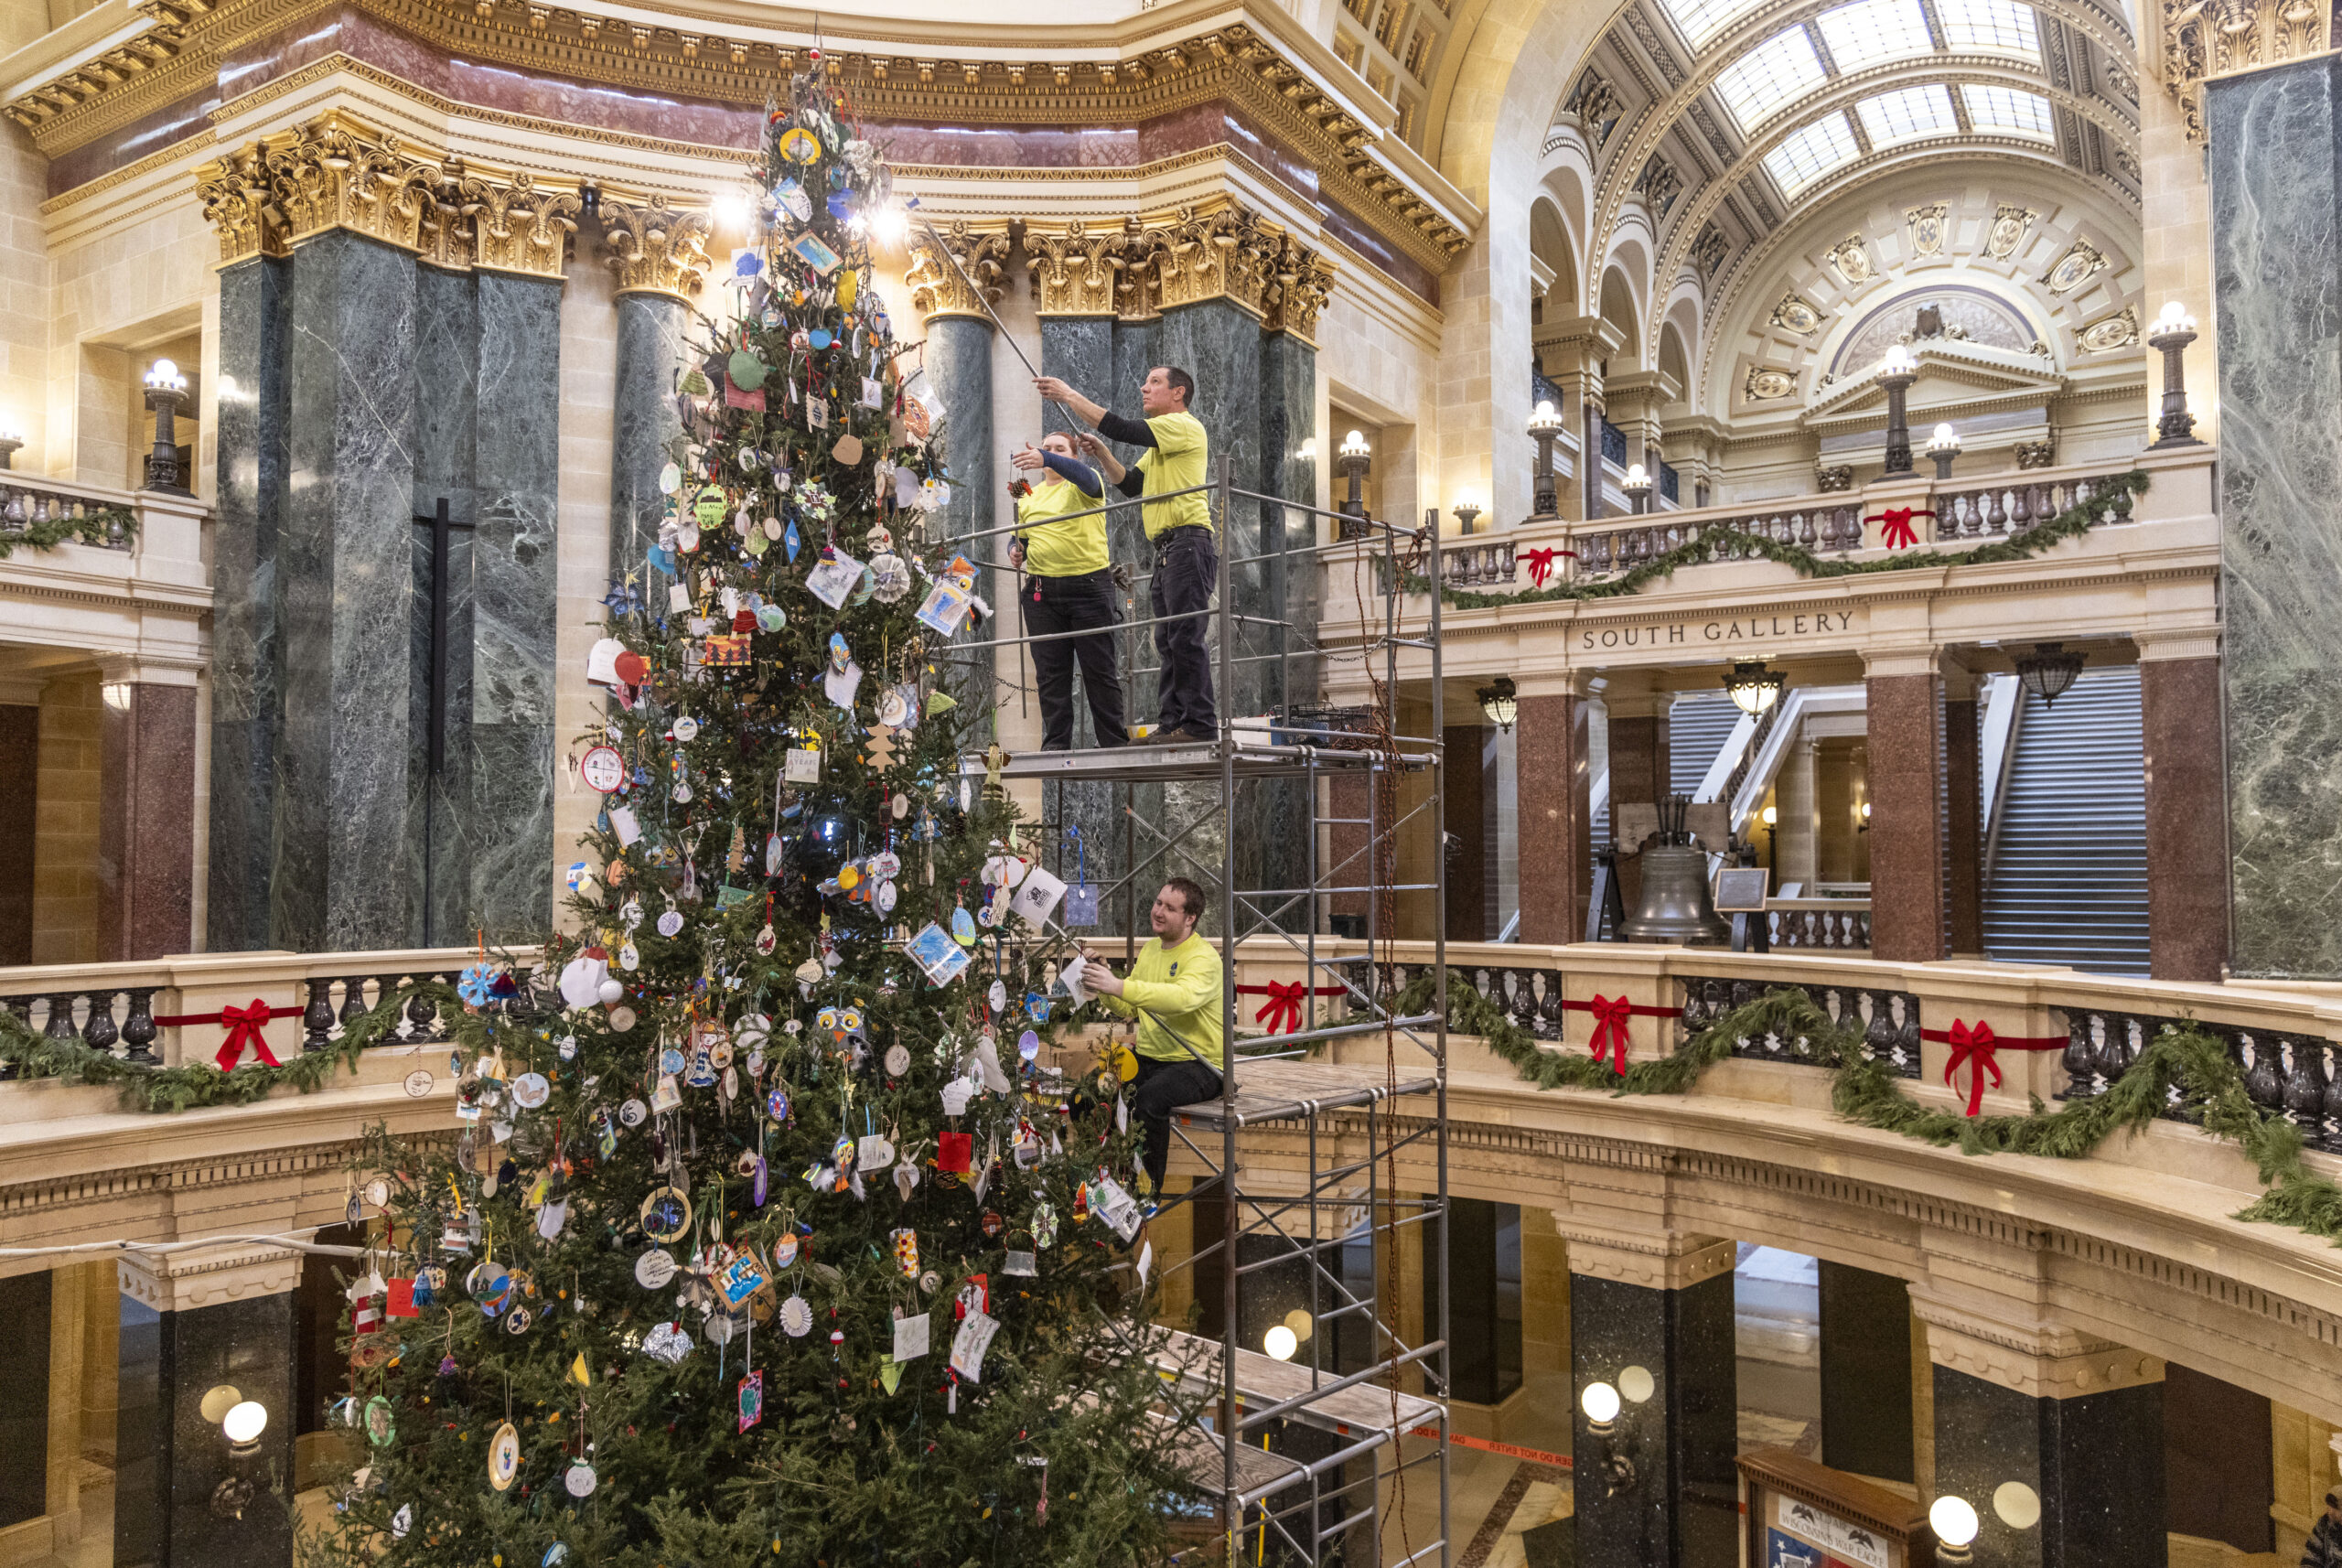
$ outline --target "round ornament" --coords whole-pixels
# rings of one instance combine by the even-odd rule
[[[1028,1029],[1022,1032],[1018,1040],[1018,1054],[1024,1060],[1030,1061],[1037,1058],[1041,1043],[1037,1032]]]
[[[880,722],[897,728],[902,726],[908,715],[908,703],[900,689],[889,689],[881,699],[879,713]],[[896,799],[903,799],[898,795]]]
[[[564,1487],[573,1498],[583,1498],[592,1494],[598,1484],[597,1475],[590,1464],[582,1457],[574,1459],[564,1479]]]
[[[683,924],[683,918],[680,911],[671,909],[662,913],[655,923],[659,932],[663,938],[673,939],[681,930]]]
[[[701,729],[699,722],[688,714],[675,718],[671,726],[674,737],[678,742],[688,743],[695,739]]]
[[[686,1065],[684,1054],[680,1048],[671,1046],[661,1051],[660,1060],[660,1071],[667,1076],[679,1076],[684,1071]]]
[[[607,978],[599,983],[596,993],[598,1000],[605,1005],[614,1005],[623,999],[625,993],[624,983],[613,978]]]
[[[621,755],[616,748],[606,745],[597,745],[588,749],[579,762],[580,773],[586,786],[601,793],[607,794],[617,791],[624,783],[626,771]]]
[[[692,1219],[692,1208],[686,1194],[671,1186],[655,1188],[644,1200],[639,1215],[643,1233],[651,1240],[663,1243],[677,1240],[688,1232]]]
[[[637,1099],[628,1099],[619,1107],[618,1119],[625,1126],[631,1128],[640,1126],[648,1116],[648,1109],[644,1102]]]
[[[792,1294],[782,1305],[780,1311],[782,1327],[791,1337],[802,1337],[810,1332],[813,1322],[812,1309],[801,1295]]]
[[[634,1012],[629,1006],[612,1006],[607,1015],[608,1026],[613,1032],[622,1034],[630,1032],[638,1022]]]
[[[888,880],[880,883],[873,896],[874,908],[882,916],[891,914],[897,907],[899,899],[899,891],[895,882]]]
[[[533,1316],[526,1306],[514,1306],[504,1318],[504,1327],[508,1334],[518,1336],[525,1333],[533,1324]]]
[[[618,956],[618,961],[622,970],[632,972],[639,967],[640,958],[639,947],[629,939],[622,947]]]
[[[406,1076],[404,1082],[405,1092],[412,1098],[421,1099],[431,1093],[435,1082],[434,1075],[426,1069],[419,1069]]]
[[[682,479],[682,471],[679,465],[671,462],[664,465],[658,477],[659,488],[663,494],[673,495],[680,489]]]
[[[395,1440],[394,1414],[392,1407],[386,1398],[377,1394],[370,1400],[364,1409],[363,1424],[370,1443],[378,1447],[388,1445]]]
[[[788,1120],[790,1109],[789,1098],[783,1089],[776,1087],[768,1094],[766,1107],[768,1117],[775,1122],[784,1122]]]
[[[812,132],[800,126],[791,128],[781,136],[779,146],[781,156],[792,163],[809,165],[819,160],[822,155],[821,143]],[[810,202],[806,209],[810,215]],[[790,204],[793,213],[795,204]],[[800,190],[800,200],[804,197]]]
[[[792,1233],[782,1235],[772,1246],[772,1260],[776,1269],[790,1267],[797,1260],[800,1245],[798,1237]]]
[[[1007,994],[1005,984],[996,978],[991,984],[987,993],[987,1003],[992,1012],[996,1015],[1004,1011],[1007,1004]]]
[[[550,1095],[550,1083],[544,1075],[533,1071],[523,1074],[513,1082],[511,1092],[514,1101],[524,1109],[534,1110],[545,1104]]]
[[[890,1077],[900,1078],[907,1074],[910,1062],[910,1054],[905,1047],[898,1043],[888,1047],[885,1058],[886,1070]]]
[[[488,1466],[490,1484],[499,1491],[508,1490],[516,1480],[521,1462],[521,1447],[519,1434],[513,1424],[508,1422],[501,1424],[489,1444]]]
[[[676,1262],[671,1254],[661,1249],[653,1248],[638,1258],[634,1270],[638,1283],[647,1290],[660,1290],[671,1282],[677,1271]]]

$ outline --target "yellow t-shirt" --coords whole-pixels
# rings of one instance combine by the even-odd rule
[[[1193,1060],[1189,1047],[1217,1070],[1224,1070],[1223,1002],[1219,950],[1192,931],[1186,940],[1167,950],[1155,938],[1139,950],[1121,996],[1102,995],[1098,999],[1114,1015],[1139,1019],[1134,1050],[1140,1056],[1168,1061]]]
[[[1016,503],[1016,518],[1026,547],[1025,571],[1038,576],[1077,576],[1106,569],[1111,562],[1103,513],[1094,512],[1104,498],[1092,499],[1069,481],[1050,475]],[[1053,523],[1049,519],[1090,510],[1094,515]]]
[[[1134,467],[1145,476],[1144,493],[1148,496],[1184,489],[1205,483],[1209,474],[1209,437],[1203,424],[1190,413],[1182,412],[1147,419],[1157,444],[1143,454]],[[1162,501],[1148,500],[1143,507],[1144,531],[1151,540],[1176,527],[1211,525],[1207,495],[1198,491]]]

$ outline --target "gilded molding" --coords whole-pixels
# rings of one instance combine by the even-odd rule
[[[664,196],[656,194],[639,204],[604,194],[599,205],[606,263],[617,275],[617,294],[655,293],[687,301],[697,293],[713,263],[704,245],[712,225],[708,211],[671,208]]]
[[[415,149],[343,110],[336,110],[200,166],[194,172],[198,199],[219,236],[220,266],[258,255],[285,255],[301,240],[338,228],[359,232],[414,252],[427,263],[461,271],[475,267],[562,279],[581,202],[575,184],[540,180],[536,175]]]
[[[2326,32],[2326,8],[2312,0],[2162,0],[2163,30],[2161,71],[2164,86],[2182,112],[2188,141],[2200,145],[2206,139],[2201,91],[2206,81],[2325,52],[2332,41]]]
[[[962,219],[939,231],[923,228],[909,238],[913,262],[908,276],[915,306],[929,317],[988,317],[987,306],[999,300],[1004,291],[1003,277],[1012,242],[1006,227],[981,229]]]
[[[1136,221],[1131,219],[1117,228],[1094,227],[1078,219],[1060,226],[1026,223],[1024,238],[1032,295],[1039,316],[1115,316],[1125,263],[1123,253]]]
[[[1316,321],[1331,291],[1338,264],[1289,233],[1283,226],[1228,197],[1180,207],[1165,218],[1126,217],[1118,228],[1076,220],[1060,225],[1026,224],[1023,232],[1034,298],[1040,315],[1114,316],[1128,322],[1152,319],[1166,308],[1214,299],[1230,299],[1260,318],[1266,330],[1290,333],[1314,345]]]

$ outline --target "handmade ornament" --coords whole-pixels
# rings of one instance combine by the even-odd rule
[[[598,1486],[598,1476],[586,1457],[575,1457],[564,1478],[564,1488],[572,1498],[582,1499],[591,1495]]]
[[[790,1337],[802,1338],[811,1330],[813,1319],[811,1307],[800,1294],[793,1294],[781,1304],[779,1315],[782,1328]]]
[[[679,1364],[693,1350],[693,1343],[679,1322],[663,1322],[656,1326],[644,1336],[641,1345],[644,1353],[671,1367]]]
[[[517,1477],[521,1461],[521,1447],[518,1431],[510,1421],[501,1423],[491,1439],[488,1449],[488,1470],[491,1486],[498,1491],[509,1490]]]
[[[890,1236],[897,1268],[906,1278],[916,1278],[920,1271],[918,1236],[915,1230],[905,1228],[894,1230]]]

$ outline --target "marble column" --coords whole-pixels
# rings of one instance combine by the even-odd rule
[[[270,948],[275,755],[280,722],[278,536],[288,503],[290,291],[287,262],[263,255],[220,271],[220,375],[236,392],[218,398],[215,505],[206,948],[213,952]]]
[[[1945,779],[1946,862],[1949,952],[1955,956],[1983,956],[1982,904],[1981,716],[1973,676],[1963,671],[1947,674],[1943,720]]]
[[[1375,817],[1374,789],[1370,774],[1347,770],[1331,775],[1326,784],[1327,828],[1319,876],[1321,885],[1363,889],[1368,884],[1372,864],[1367,853],[1371,832],[1370,819]],[[1330,894],[1327,899],[1330,931],[1366,935],[1371,901],[1370,895],[1363,890]],[[1386,854],[1384,880],[1389,880],[1390,858]]]
[[[1824,1260],[1819,1262],[1820,1377],[1821,1413],[1821,1461],[1832,1467],[1875,1478],[1903,1482],[1914,1481],[1913,1369],[1911,1315],[1907,1287],[1900,1278]]]
[[[1630,1563],[1648,1568],[1731,1568],[1737,1563],[1736,1380],[1732,1241],[1663,1238],[1660,1253],[1571,1243],[1569,1254],[1572,1419],[1577,1561],[1586,1564]],[[1581,1402],[1585,1387],[1600,1380],[1622,1391],[1622,1408],[1608,1435],[1595,1433]],[[1628,1369],[1648,1373],[1651,1391],[1640,1401],[1623,1397],[1641,1383]],[[1631,1473],[1613,1468],[1613,1457],[1631,1465]]]
[[[2342,628],[2331,608],[2342,588],[2342,510],[2335,412],[2342,405],[2342,317],[2332,306],[2342,286],[2342,61],[2323,56],[2205,84],[2204,103],[2219,382],[2224,696],[2236,973],[2317,980],[2342,977],[2342,926],[2331,918],[2332,889],[2342,872]]]
[[[27,1523],[50,1513],[50,1477],[59,1458],[78,1463],[79,1454],[57,1455],[51,1449],[52,1282],[72,1278],[70,1273],[55,1275],[46,1270],[0,1278],[0,1307],[11,1327],[12,1376],[0,1385],[0,1444],[5,1444],[9,1464],[0,1467],[0,1530]]]
[[[99,957],[102,962],[151,959],[191,950],[192,930],[197,692],[192,671],[142,671],[134,660],[107,660],[103,666],[101,795],[99,827]]]
[[[263,1568],[292,1563],[295,1519],[293,1508],[295,1333],[292,1293],[298,1273],[297,1255],[250,1248],[208,1273],[192,1267],[197,1252],[147,1264],[123,1262],[113,1562],[124,1568],[214,1568],[220,1564]],[[263,1405],[269,1416],[254,1454],[236,1455],[217,1423],[200,1410],[206,1393],[221,1384]],[[223,1484],[248,1482],[252,1492],[240,1519],[214,1505]]]
[[[1520,841],[1520,941],[1533,945],[1582,940],[1592,875],[1588,703],[1574,691],[1521,691],[1516,725]]]
[[[1447,859],[1445,897],[1447,937],[1456,941],[1488,941],[1497,936],[1497,782],[1488,743],[1493,735],[1484,725],[1450,725],[1445,730],[1444,813]]]
[[[1257,711],[1288,716],[1295,704],[1316,702],[1321,687],[1321,662],[1309,648],[1321,620],[1316,553],[1310,549],[1322,532],[1313,513],[1258,502],[1260,550],[1273,553],[1261,569],[1261,615],[1284,624],[1257,628],[1246,647],[1280,656],[1259,666]],[[1271,331],[1259,336],[1262,437],[1255,489],[1306,506],[1316,503],[1316,465],[1301,449],[1316,440],[1316,349],[1293,331]],[[1261,872],[1265,886],[1298,889],[1307,878],[1307,861],[1301,849],[1312,817],[1305,786],[1294,781],[1271,781],[1256,786],[1261,800],[1247,821],[1256,828],[1262,847]],[[1308,917],[1305,905],[1271,902],[1274,923],[1289,930],[1302,930]],[[1488,843],[1494,854],[1493,789],[1491,785]],[[1494,869],[1488,881],[1493,901]]]
[[[482,315],[475,274],[422,265],[416,269],[414,375],[418,389],[411,512],[415,519],[435,517],[438,502],[446,500],[452,524],[447,535],[446,682],[443,699],[444,752],[438,774],[433,777],[427,759],[435,530],[412,528],[414,612],[411,638],[414,661],[410,700],[413,733],[427,756],[417,775],[416,831],[426,845],[416,885],[423,946],[463,941],[472,929],[471,874],[481,844],[471,808],[472,756],[470,714],[473,669],[473,581],[478,515],[476,490],[478,370]]]
[[[937,314],[928,317],[925,359],[926,380],[944,404],[944,449],[950,469],[951,499],[928,525],[931,533],[956,540],[993,529],[1007,520],[999,508],[1003,494],[995,481],[991,359],[995,328],[982,316]],[[960,675],[960,700],[976,704],[978,714],[988,714],[999,702],[991,681],[997,661],[990,650],[976,653],[956,652],[949,655]],[[1019,634],[1015,615],[1002,613],[972,634],[973,641]],[[967,547],[983,560],[1005,560],[1004,537],[981,540]],[[1004,596],[992,590],[984,595],[997,611],[1005,612]],[[980,745],[991,733],[987,723],[971,734]]]
[[[677,372],[683,362],[691,306],[672,294],[641,289],[620,293],[616,299],[616,375],[611,462],[612,483],[610,556],[612,577],[637,573],[639,591],[649,592],[641,581],[644,553],[656,542],[660,523],[671,503],[658,487],[658,478],[683,428],[676,402]]]
[[[414,353],[416,263],[399,249],[338,230],[302,242],[292,259],[290,398],[300,415],[290,429],[289,503],[280,541],[283,726],[276,754],[276,849],[271,889],[273,945],[297,950],[344,950],[413,945],[419,938],[421,737],[414,733],[414,529],[412,507],[416,444]]]
[[[2223,761],[2217,738],[2203,720],[2219,708],[2221,671],[2218,657],[2150,658],[2143,647],[2141,667],[2151,976],[2155,979],[2217,983],[2228,958],[2229,918],[2228,832]]]
[[[1608,722],[1609,816],[1623,907],[1630,915],[1640,906],[1640,843],[1629,844],[1617,841],[1618,808],[1623,804],[1656,805],[1669,791],[1670,745],[1669,720],[1672,693],[1615,681],[1603,695]]]
[[[516,940],[548,928],[553,918],[553,800],[557,569],[561,281],[482,271],[478,275],[479,328],[475,455],[477,531],[471,538],[470,625],[467,705],[470,835],[475,845],[466,890],[471,919],[490,939]]]
[[[1931,655],[1918,655],[1885,662],[1875,661],[1866,681],[1874,957],[1887,961],[1929,961],[1948,957],[1946,860],[1943,832],[1941,677],[1931,669]]]

